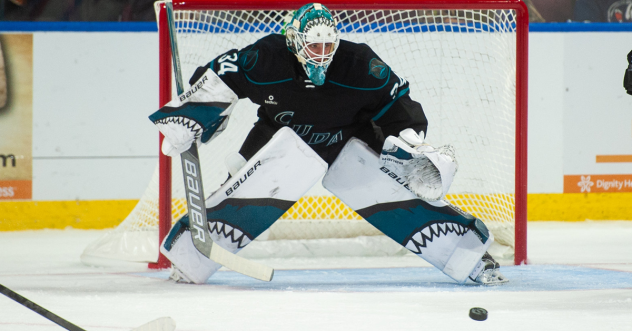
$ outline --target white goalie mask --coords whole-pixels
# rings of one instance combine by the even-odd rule
[[[289,50],[296,55],[299,61],[302,65],[307,75],[314,84],[318,86],[324,84],[327,70],[339,45],[339,34],[337,29],[335,20],[328,9],[323,5],[316,3],[312,3],[301,7],[294,15],[291,20],[286,26],[286,40]]]

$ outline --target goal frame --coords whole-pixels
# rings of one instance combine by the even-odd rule
[[[322,3],[332,10],[357,10],[361,9],[380,10],[416,9],[423,10],[448,9],[515,10],[516,16],[516,125],[515,160],[515,242],[514,265],[527,264],[527,154],[528,72],[528,13],[526,5],[520,0],[402,0],[380,3],[376,1],[358,0],[327,0]],[[173,1],[173,10],[296,10],[309,1],[283,0],[187,0],[185,1]],[[157,12],[158,18],[159,53],[159,106],[161,107],[170,101],[172,97],[173,71],[166,9],[163,2]],[[162,154],[160,149],[164,136],[159,134],[159,226],[159,243],[168,235],[172,222],[171,217],[171,158]],[[170,267],[170,262],[160,253],[157,263],[149,263],[149,269],[164,269]]]

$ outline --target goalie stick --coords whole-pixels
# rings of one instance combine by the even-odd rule
[[[68,321],[53,313],[6,287],[0,284],[0,292],[6,296],[53,322],[65,329],[71,331],[85,331],[85,330]],[[162,317],[142,325],[130,331],[171,331],[175,330],[175,321],[169,317]]]
[[[198,150],[195,140],[189,149],[181,154],[183,177],[188,211],[191,227],[190,231],[193,242],[198,251],[212,260],[234,271],[259,280],[271,281],[274,273],[273,268],[245,259],[230,252],[212,241],[208,227],[208,222],[204,200],[205,199]],[[176,85],[178,96],[184,92],[181,73],[175,26],[173,19],[173,5],[171,1],[165,1],[165,5],[169,34]]]

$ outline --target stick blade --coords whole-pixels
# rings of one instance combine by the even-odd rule
[[[132,331],[174,331],[176,327],[175,321],[170,317],[161,317],[131,330]]]
[[[229,252],[214,242],[209,258],[214,261],[232,270],[250,277],[264,281],[271,281],[274,274],[274,269],[270,267],[249,260]]]

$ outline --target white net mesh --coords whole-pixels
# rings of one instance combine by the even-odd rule
[[[515,73],[516,53],[515,14],[508,10],[348,10],[334,12],[342,39],[367,44],[396,72],[410,82],[411,97],[422,104],[429,121],[427,142],[435,146],[451,143],[455,148],[460,167],[452,186],[448,200],[483,220],[494,233],[497,241],[513,247],[514,239],[515,132]],[[267,34],[281,32],[287,11],[175,11],[175,18],[183,81],[187,81],[197,67],[205,64],[229,49],[241,49]],[[321,187],[317,187],[296,203],[270,230],[267,239],[293,239],[334,238],[373,235],[381,235],[378,231]],[[86,249],[83,255],[139,261],[155,261],[157,257],[158,191],[158,169],[152,181],[135,209],[117,229]],[[223,162],[227,154],[238,150],[256,119],[256,105],[242,99],[232,115],[227,130],[210,144],[201,146],[200,151],[204,183],[207,192],[213,192],[226,178],[227,170]],[[172,213],[174,221],[186,213],[180,162],[176,157],[173,161]],[[130,236],[141,242],[151,242],[148,247],[140,248],[126,241]],[[138,233],[144,233],[149,239],[138,240]],[[141,259],[139,252],[148,253]]]

